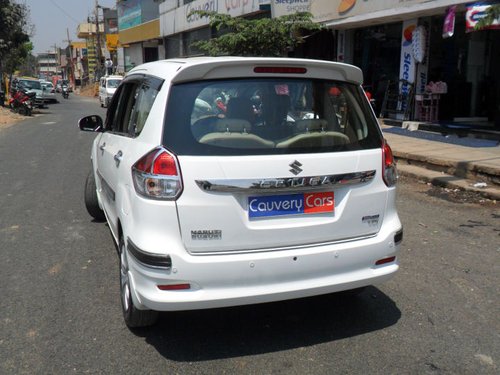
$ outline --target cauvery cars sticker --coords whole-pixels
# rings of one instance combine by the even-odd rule
[[[249,217],[253,218],[273,216],[296,215],[319,213],[334,212],[334,192],[318,192],[316,193],[290,194],[285,195],[263,196],[248,197],[248,207]]]

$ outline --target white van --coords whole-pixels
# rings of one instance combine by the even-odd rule
[[[105,76],[100,79],[99,88],[99,100],[102,107],[108,107],[109,104],[113,95],[123,78],[122,76],[115,76]]]

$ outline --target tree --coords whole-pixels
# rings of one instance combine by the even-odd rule
[[[30,26],[28,23],[29,14],[29,10],[27,6],[23,4],[18,4],[11,0],[0,0],[0,68],[10,69],[7,72],[11,74],[18,64],[22,63],[22,59],[26,57],[32,49],[28,30]]]
[[[33,76],[36,74],[34,67],[36,66],[36,59],[31,53],[33,49],[33,46],[31,42],[25,42],[9,52],[8,57],[7,55],[2,65],[6,73],[13,73],[18,70],[20,75]]]
[[[495,20],[500,19],[500,4],[492,4],[486,11],[486,16],[480,19],[475,26],[475,30],[479,30],[491,25],[492,25]]]
[[[193,11],[192,14],[210,18],[210,24],[220,35],[209,40],[193,42],[192,46],[201,50],[212,56],[228,55],[237,56],[260,56],[275,57],[286,56],[289,51],[305,41],[303,34],[321,30],[322,26],[312,21],[312,15],[308,13],[297,13],[276,18],[248,19],[239,17],[234,18],[227,14],[205,11]]]

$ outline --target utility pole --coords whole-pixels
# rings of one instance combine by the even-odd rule
[[[75,73],[73,61],[73,51],[70,37],[68,27],[67,29],[67,39],[69,51],[70,57],[69,55],[70,70],[69,79],[74,89],[75,87]]]
[[[59,73],[61,70],[61,64],[60,57],[58,52],[58,48],[56,44],[54,44],[54,48],[56,64],[54,75],[59,75]],[[46,69],[49,71],[50,70],[50,66]],[[49,58],[50,61],[50,56],[48,56]],[[46,73],[49,74],[49,72]]]
[[[100,39],[99,20],[99,16],[98,11],[99,7],[98,0],[95,0],[95,14],[96,36],[96,50],[97,48],[96,55],[97,59],[96,78],[97,81],[100,77],[101,69],[101,46]]]

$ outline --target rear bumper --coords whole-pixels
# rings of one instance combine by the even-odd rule
[[[49,101],[45,98],[41,98],[37,97],[34,100],[34,105],[38,107],[38,106],[42,106],[48,102]]]
[[[336,292],[386,282],[399,270],[398,255],[400,245],[394,242],[394,237],[401,229],[399,219],[397,225],[373,237],[357,241],[281,251],[243,254],[200,256],[185,255],[181,257],[172,253],[170,269],[159,269],[146,266],[128,253],[131,285],[134,302],[140,308],[162,311],[191,310],[261,303],[299,298]],[[184,284],[190,284],[190,289],[170,291],[160,290],[157,285]],[[376,260],[396,255],[396,260],[376,267]]]

